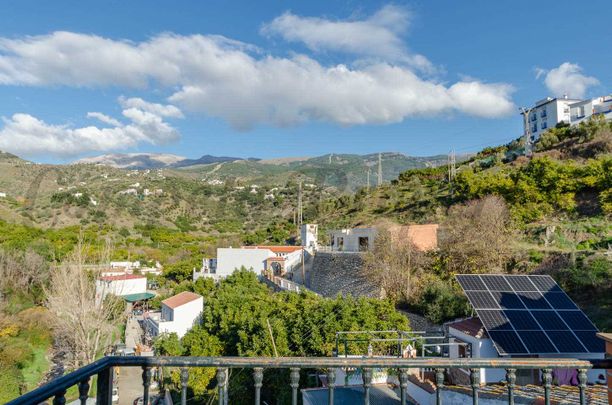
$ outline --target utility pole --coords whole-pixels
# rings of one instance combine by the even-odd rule
[[[531,158],[532,154],[532,148],[531,129],[529,121],[529,117],[530,113],[535,107],[529,108],[520,107],[519,110],[523,114],[524,118],[524,142],[523,140],[524,148],[524,153],[526,157]]]
[[[298,234],[299,234],[303,220],[303,216],[302,195],[302,182],[300,179],[298,187],[298,205],[297,220]]]
[[[378,186],[381,186],[383,181],[382,172],[382,156],[380,152],[378,155]]]
[[[448,179],[450,192],[451,196],[453,193],[453,180],[456,176],[456,157],[454,149],[448,154],[447,161]]]

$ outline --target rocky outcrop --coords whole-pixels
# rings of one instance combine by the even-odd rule
[[[374,285],[366,276],[363,269],[363,259],[361,253],[333,252],[317,252],[314,257],[310,275],[310,288],[314,291],[326,297],[334,297],[339,294],[343,296],[350,295],[357,297],[363,296],[368,297],[381,297],[380,289]]]

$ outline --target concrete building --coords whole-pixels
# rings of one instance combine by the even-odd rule
[[[146,320],[145,327],[149,336],[154,337],[166,333],[176,333],[180,339],[196,324],[200,321],[203,308],[203,297],[197,294],[186,291],[178,294],[161,302],[161,311],[157,312],[150,312],[146,314]]]
[[[371,250],[374,246],[374,242],[377,232],[375,228],[353,228],[351,229],[343,229],[330,232],[330,247],[332,251],[361,252]]]
[[[417,249],[425,251],[437,248],[437,240],[438,224],[425,224],[423,225],[400,225],[390,226],[388,229],[394,242],[400,244],[408,242],[412,243]],[[331,244],[330,248],[332,251],[359,252],[367,251],[373,248],[377,233],[377,229],[374,227],[370,228],[357,228],[337,230],[330,233]]]
[[[301,265],[303,247],[299,246],[245,246],[238,248],[217,248],[217,259],[203,258],[203,265],[200,271],[194,271],[193,280],[203,277],[210,277],[218,280],[226,277],[243,267],[254,272],[259,275],[267,271],[271,272],[274,275],[280,276],[292,272]]]
[[[303,224],[301,227],[301,243],[305,248],[310,249],[317,249],[318,245],[318,224]]]
[[[147,281],[146,276],[130,274],[121,274],[117,275],[107,275],[99,277],[96,281],[96,300],[102,301],[109,293],[117,296],[124,296],[134,294],[146,293],[147,287]]]
[[[565,98],[554,98],[548,97],[544,99],[537,101],[534,106],[530,109],[526,127],[524,121],[524,134],[529,130],[532,140],[538,139],[544,132],[562,122],[572,125],[576,125],[594,115],[602,114],[605,119],[612,119],[612,95],[585,100]],[[524,112],[522,112],[523,118],[524,120]]]

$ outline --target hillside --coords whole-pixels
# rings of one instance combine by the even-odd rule
[[[457,166],[457,174],[451,180],[445,167],[409,170],[403,173],[393,182],[369,191],[364,190],[324,202],[318,208],[317,217],[322,235],[328,229],[376,224],[384,219],[402,223],[440,223],[440,251],[434,255],[426,271],[429,281],[423,296],[409,304],[418,306],[414,310],[439,319],[461,315],[452,311],[441,317],[439,313],[429,313],[424,303],[441,297],[436,309],[448,307],[455,297],[463,297],[454,282],[455,262],[468,258],[467,267],[460,271],[477,272],[505,271],[511,273],[536,273],[553,275],[601,329],[607,330],[612,327],[609,314],[612,309],[612,264],[609,257],[612,240],[612,122],[591,121],[578,127],[560,127],[545,133],[535,146],[535,152],[530,159],[523,156],[519,140],[503,146],[486,149]],[[487,212],[472,203],[491,195],[501,197],[509,212],[510,222],[505,230],[512,236],[504,248],[509,249],[508,258],[494,266],[480,268],[472,250],[479,245],[492,245],[493,241],[479,240],[480,236],[470,231],[476,224],[469,221],[486,217]],[[466,227],[458,233],[454,227],[462,222]],[[481,251],[484,256],[499,247]],[[460,217],[468,213],[474,217]]]
[[[195,173],[210,181],[221,180],[234,177],[244,179],[250,179],[268,184],[280,184],[292,177],[301,177],[314,184],[334,187],[343,192],[353,192],[362,187],[367,186],[369,169],[370,186],[376,185],[378,169],[378,154],[361,155],[349,154],[330,154],[318,157],[277,159],[266,161],[245,160],[222,162],[217,164],[182,167],[186,172]],[[397,153],[381,153],[382,176],[384,183],[396,179],[399,174],[408,169],[439,166],[446,163],[447,157],[443,155],[424,157],[412,157]]]

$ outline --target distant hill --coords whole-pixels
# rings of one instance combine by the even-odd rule
[[[180,156],[172,154],[154,153],[137,153],[123,154],[120,153],[116,154],[108,154],[80,159],[74,162],[76,164],[93,164],[115,168],[139,170],[143,169],[178,168],[224,162],[240,161],[245,159],[236,157],[204,155],[197,159],[190,159]],[[257,161],[260,159],[250,158],[245,160]]]
[[[129,154],[109,154],[93,157],[84,158],[76,161],[75,164],[93,164],[117,168],[130,169],[152,169],[166,167],[177,163],[186,160],[186,158],[171,154],[139,153],[133,153]]]
[[[184,159],[170,165],[172,167],[186,167],[198,165],[203,165],[215,163],[227,162],[247,160],[252,161],[258,161],[259,159],[254,158],[250,158],[246,159],[234,157],[222,156],[213,156],[208,154],[196,159]]]

